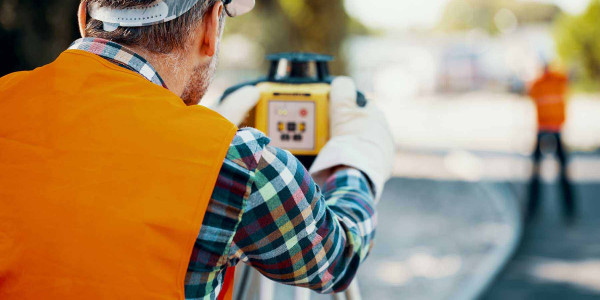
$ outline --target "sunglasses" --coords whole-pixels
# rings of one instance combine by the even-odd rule
[[[224,4],[225,8],[225,10],[228,16],[233,17],[239,16],[245,14],[249,12],[254,8],[255,4],[255,0],[222,0]]]

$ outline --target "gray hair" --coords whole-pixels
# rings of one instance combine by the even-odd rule
[[[167,54],[177,49],[183,49],[188,39],[194,35],[196,27],[203,19],[206,14],[219,0],[201,0],[187,12],[181,16],[171,21],[143,27],[120,27],[111,32],[104,31],[102,22],[94,19],[90,20],[86,27],[86,36],[102,38],[108,40],[127,46],[134,46],[139,47],[154,53]],[[127,8],[148,5],[153,3],[157,0],[88,0],[88,5],[91,3],[96,3],[102,7],[119,8]]]

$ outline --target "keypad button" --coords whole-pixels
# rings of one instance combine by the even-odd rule
[[[285,124],[283,122],[279,122],[278,124],[278,128],[279,132],[283,132],[285,129]]]
[[[300,116],[302,117],[306,117],[308,114],[308,110],[304,108],[303,107],[300,111]]]
[[[297,124],[293,122],[289,122],[287,125],[288,129],[288,131],[292,132],[296,131],[297,125]]]
[[[290,139],[290,135],[288,134],[285,134],[281,135],[281,140],[284,141],[289,141]]]
[[[299,124],[299,128],[298,128],[300,132],[305,132],[306,130],[306,124],[307,123],[303,122]]]
[[[295,134],[297,135],[294,135],[293,139],[295,140],[293,141],[302,141],[303,137],[303,136],[299,134]]]

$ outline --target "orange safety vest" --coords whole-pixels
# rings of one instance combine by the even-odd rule
[[[0,79],[0,300],[43,299],[184,299],[184,280],[193,248],[222,164],[237,128],[215,112],[200,106],[187,107],[179,97],[136,73],[117,66],[93,54],[78,50],[67,50],[55,62],[30,72],[15,73]],[[221,296],[230,291],[233,282],[229,279]]]
[[[538,125],[540,130],[557,132],[561,130],[566,118],[566,106],[565,99],[567,91],[568,83],[567,77],[559,73],[551,72],[546,72],[543,76],[534,82],[530,91],[530,95],[535,101],[538,118]]]

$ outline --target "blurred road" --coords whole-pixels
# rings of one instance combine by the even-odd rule
[[[597,231],[600,226],[600,184],[596,183],[578,184],[576,190],[579,202],[579,215],[576,223],[571,226],[566,226],[562,220],[560,203],[556,192],[558,188],[556,185],[547,185],[544,191],[546,195],[544,201],[541,215],[526,228],[522,245],[514,259],[507,267],[497,281],[482,299],[498,300],[505,299],[570,299],[579,300],[600,298],[600,236]]]
[[[500,271],[499,267],[503,256],[509,254],[511,243],[518,237],[519,209],[526,199],[526,181],[482,181],[476,182],[397,178],[389,183],[379,208],[380,220],[377,244],[372,255],[366,263],[359,276],[365,299],[471,299],[491,273]],[[600,297],[600,236],[596,233],[600,225],[600,182],[593,178],[582,178],[576,187],[580,214],[574,226],[567,227],[561,218],[557,185],[546,184],[539,218],[524,228],[523,243],[513,259],[482,299],[588,299]],[[546,170],[546,179],[555,178],[554,169]],[[600,162],[600,155],[584,158],[596,162]]]
[[[472,299],[480,290],[485,280],[497,270],[503,258],[509,254],[511,243],[515,242],[518,236],[518,205],[508,185],[500,183],[471,183],[456,181],[438,181],[426,179],[407,179],[395,178],[389,184],[379,208],[380,220],[377,243],[372,255],[364,266],[359,275],[360,283],[365,299]]]

